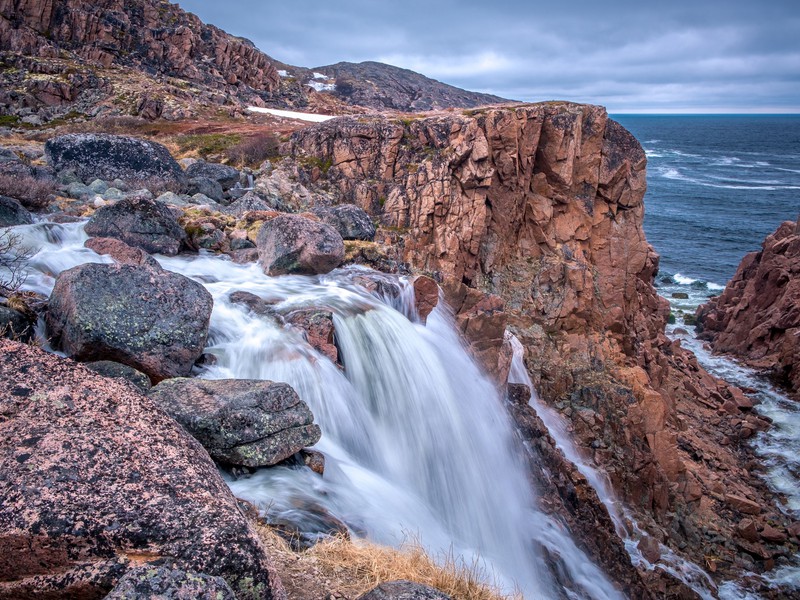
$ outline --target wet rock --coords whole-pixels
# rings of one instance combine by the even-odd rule
[[[180,167],[163,145],[157,143],[130,137],[101,134],[69,134],[49,139],[45,145],[45,154],[48,162],[56,171],[71,170],[83,181],[88,181],[98,178],[104,180],[121,179],[127,181],[141,181],[155,178],[174,183],[181,186],[185,185],[186,178]]]
[[[235,499],[203,449],[177,423],[129,386],[105,378],[70,361],[26,345],[0,340],[0,415],[0,543],[6,550],[0,563],[3,596],[8,598],[47,597],[101,598],[113,588],[128,569],[158,557],[169,557],[187,570],[223,577],[241,600],[285,599],[283,588],[257,534],[240,511]]]
[[[238,170],[230,166],[198,160],[187,167],[185,173],[187,177],[191,179],[200,178],[206,178],[216,182],[225,190],[229,189],[235,185],[239,180],[240,176]]]
[[[305,448],[299,452],[304,464],[317,474],[324,475],[325,463],[325,457],[321,452]]]
[[[98,209],[85,228],[86,233],[95,237],[109,237],[119,239],[131,246],[141,248],[150,253],[159,253],[167,255],[176,255],[187,236],[173,213],[161,203],[143,198],[127,198],[115,204]]]
[[[237,600],[233,591],[224,579],[190,571],[186,571],[173,564],[169,566],[157,565],[146,565],[132,569],[125,574],[104,600],[149,600],[155,598],[168,598],[176,600]]]
[[[230,465],[257,467],[273,465],[293,455],[303,448],[319,441],[321,434],[319,427],[313,423],[313,415],[308,407],[288,384],[256,380],[207,380],[178,378],[164,381],[150,391],[149,396],[156,404],[185,427],[208,451],[215,460]]]
[[[128,265],[85,264],[60,273],[51,295],[46,320],[48,334],[56,346],[80,361],[114,360],[140,370],[155,381],[189,374],[195,361],[201,354],[206,340],[213,301],[211,295],[200,284],[181,275],[162,270],[157,271],[148,267]]]
[[[251,311],[257,315],[275,320],[283,324],[285,319],[274,309],[273,304],[252,293],[244,291],[237,291],[230,294],[229,298],[232,303],[245,305]]]
[[[105,377],[124,380],[130,382],[142,391],[146,393],[151,387],[151,382],[148,376],[133,368],[123,364],[111,361],[97,361],[85,363],[85,366],[95,372]]]
[[[0,337],[6,338],[23,342],[28,342],[34,337],[35,333],[34,329],[36,321],[35,315],[31,315],[7,306],[0,305]]]
[[[315,309],[303,309],[293,311],[285,315],[285,321],[303,330],[304,336],[310,345],[335,363],[338,363],[338,350],[335,344],[335,330],[333,320],[333,315],[330,311]]]
[[[424,325],[428,316],[438,304],[439,300],[439,286],[434,280],[426,276],[416,276],[413,280],[412,284],[414,291],[415,308],[420,319]]]
[[[354,240],[371,241],[375,238],[376,229],[369,215],[361,208],[352,204],[342,204],[331,207],[315,207],[312,212],[323,222],[331,226],[337,230],[344,240]]]
[[[16,199],[4,196],[0,196],[0,227],[6,227],[29,224],[34,222],[33,218],[30,212],[23,207]]]
[[[294,274],[324,274],[336,268],[344,258],[344,243],[338,232],[330,226],[296,215],[281,215],[265,223],[259,231],[256,242],[260,263],[265,273],[271,275]]]
[[[130,246],[121,240],[113,238],[94,237],[84,241],[84,247],[88,248],[100,255],[107,255],[114,259],[116,263],[140,266],[146,266],[158,270],[162,269],[160,264],[143,249]]]
[[[222,202],[224,199],[223,192],[223,188],[217,180],[206,177],[194,177],[188,180],[188,187],[187,191],[189,195],[201,194],[217,202]]]
[[[657,540],[649,536],[646,536],[641,539],[637,545],[637,549],[641,552],[645,559],[652,564],[654,564],[661,558],[661,552],[660,545]]]
[[[426,585],[403,580],[386,582],[379,585],[359,597],[358,600],[450,600],[451,597],[437,589]]]

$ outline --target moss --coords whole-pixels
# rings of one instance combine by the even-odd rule
[[[14,115],[0,115],[0,126],[14,126],[18,124],[20,120],[18,116]]]
[[[327,175],[328,171],[332,166],[332,159],[328,157],[324,159],[314,156],[309,156],[307,157],[302,157],[299,162],[304,166],[308,168],[319,168],[319,169],[323,175]]]
[[[177,137],[176,142],[179,148],[183,152],[195,152],[202,157],[205,158],[213,154],[218,154],[223,153],[228,149],[235,145],[240,143],[241,137],[236,134],[195,134],[193,135],[182,135]]]
[[[670,312],[670,313],[667,320],[668,324],[675,324],[676,322],[676,317],[674,313]]]

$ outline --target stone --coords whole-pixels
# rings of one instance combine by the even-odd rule
[[[127,571],[104,600],[149,600],[155,598],[168,598],[176,600],[237,600],[233,591],[224,579],[181,569],[176,565],[153,565],[140,566]]]
[[[185,196],[177,194],[170,191],[168,191],[158,196],[155,200],[156,202],[164,205],[182,207],[188,204]]]
[[[109,185],[104,181],[100,179],[95,179],[87,186],[91,193],[96,194],[102,195],[109,189]]]
[[[201,284],[173,272],[125,264],[103,264],[89,263],[64,271],[57,277],[45,319],[48,335],[56,346],[79,361],[111,360],[125,364],[145,373],[155,382],[168,378],[189,375],[195,361],[202,353],[206,340],[213,299]]]
[[[256,242],[260,263],[265,273],[269,275],[296,274],[326,274],[338,266],[344,258],[344,243],[340,234],[330,226],[296,215],[281,215],[264,223],[259,231]]]
[[[45,597],[100,598],[111,591],[129,569],[166,556],[184,569],[224,578],[239,600],[283,600],[286,595],[260,539],[203,448],[172,419],[132,387],[101,376],[71,361],[23,344],[0,340],[0,415],[0,543],[5,550],[0,561],[0,595],[9,598]]]
[[[750,518],[743,518],[736,526],[736,531],[739,536],[750,542],[757,542],[759,538],[759,534],[755,522]]]
[[[170,256],[177,254],[187,235],[175,216],[164,204],[143,198],[129,198],[97,210],[85,227],[86,233],[94,237],[109,237],[119,239],[131,246],[138,247],[150,253],[159,253]]]
[[[185,185],[186,178],[180,167],[163,145],[137,138],[104,134],[69,134],[50,138],[45,145],[45,154],[48,162],[56,171],[71,170],[83,181],[96,179],[109,180],[120,179],[128,182],[155,179],[171,182],[181,186]]]
[[[308,407],[288,384],[257,380],[209,380],[176,378],[164,381],[150,391],[149,396],[156,404],[185,427],[206,449],[215,460],[228,465],[252,467],[271,466],[288,458],[303,448],[319,441],[321,434],[319,427],[313,423],[313,415]]]
[[[227,190],[234,186],[239,181],[240,175],[238,170],[230,166],[198,160],[187,167],[185,173],[187,177],[191,179],[200,178],[206,178],[216,182],[220,185],[222,189]]]
[[[106,191],[102,193],[103,199],[107,201],[116,201],[123,200],[126,196],[124,192],[117,188],[113,187],[109,187]]]
[[[742,513],[750,515],[757,515],[761,513],[761,506],[757,503],[743,497],[732,494],[725,494],[725,500],[732,508]]]
[[[30,212],[21,205],[16,199],[0,195],[0,228],[21,225],[32,224],[34,220]]]
[[[776,528],[766,523],[760,534],[761,539],[767,542],[777,544],[781,544],[787,541],[788,537],[785,531]]]
[[[439,300],[439,286],[432,278],[420,275],[413,278],[412,282],[412,286],[414,290],[414,296],[415,308],[420,321],[425,324],[428,316],[438,304]]]
[[[68,197],[76,199],[83,199],[89,197],[92,193],[88,186],[79,181],[75,181],[68,184],[66,188],[65,193]]]
[[[35,332],[34,328],[36,323],[35,315],[29,315],[23,312],[7,306],[0,305],[0,337],[11,339],[23,342],[28,342],[35,336]]]
[[[451,597],[437,589],[426,585],[404,580],[387,582],[382,583],[364,594],[358,597],[358,600],[450,600]]]
[[[276,208],[253,191],[249,191],[240,198],[236,200],[222,210],[222,212],[236,216],[241,218],[246,213],[250,211],[272,211]]]
[[[129,382],[136,386],[141,391],[146,393],[151,387],[151,382],[148,376],[133,368],[123,364],[111,361],[96,361],[85,363],[85,366],[95,372],[105,377],[124,380]]]
[[[150,267],[156,270],[160,270],[161,266],[155,259],[142,249],[130,246],[121,240],[113,238],[94,237],[84,241],[84,247],[92,250],[100,255],[107,255],[114,259],[114,261],[120,264],[124,264]]]
[[[224,200],[223,189],[220,183],[215,179],[207,177],[193,177],[188,180],[188,187],[187,192],[191,195],[201,194],[211,199],[216,202],[221,202]]]
[[[284,315],[286,322],[301,329],[306,339],[310,345],[334,363],[339,363],[338,350],[335,344],[335,331],[332,312],[326,310],[312,309],[299,309]]]
[[[643,536],[637,544],[637,549],[641,552],[645,559],[652,564],[656,564],[661,557],[661,552],[660,545],[657,540],[650,536]]]
[[[375,226],[367,212],[354,204],[342,204],[326,208],[320,207],[314,208],[312,212],[323,222],[335,228],[340,234],[344,240],[354,240],[373,241],[376,232]]]

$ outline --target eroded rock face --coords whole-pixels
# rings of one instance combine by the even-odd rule
[[[265,272],[270,275],[295,274],[325,274],[338,266],[344,258],[344,245],[341,235],[330,226],[298,215],[281,215],[265,223],[259,231],[256,242],[259,255],[259,261]]]
[[[208,380],[179,378],[164,381],[150,391],[149,396],[156,404],[185,427],[206,449],[215,460],[229,465],[258,467],[274,465],[319,441],[321,434],[319,427],[313,423],[313,415],[308,407],[288,384],[256,380]]]
[[[84,181],[99,179],[110,181],[117,179],[128,181],[140,181],[155,178],[185,186],[186,178],[180,167],[163,145],[153,142],[130,137],[105,134],[68,134],[49,139],[45,145],[45,153],[49,164],[57,171],[72,170]]]
[[[111,590],[129,568],[167,556],[187,570],[223,577],[241,600],[285,599],[282,586],[260,541],[202,447],[174,421],[131,387],[106,379],[71,361],[22,344],[0,340],[0,415],[0,545],[0,597],[23,598],[35,596],[101,598]]]
[[[733,354],[755,368],[768,371],[790,387],[795,396],[800,396],[800,220],[794,222],[788,221],[781,224],[776,231],[765,239],[760,252],[748,254],[742,261],[735,275],[720,295],[697,309],[697,328],[700,338],[709,340],[716,352]]]
[[[102,207],[97,210],[85,227],[86,234],[96,237],[119,239],[127,244],[144,250],[149,253],[159,253],[167,255],[176,255],[186,240],[186,233],[175,216],[165,204],[142,197],[135,197],[122,200],[112,205]]]
[[[77,360],[84,361],[110,360],[125,364],[143,372],[156,382],[166,378],[189,375],[194,363],[201,354],[206,341],[213,300],[202,285],[178,274],[141,266],[98,264],[91,263],[72,268],[59,274],[50,298],[46,321],[48,334],[55,345]]]

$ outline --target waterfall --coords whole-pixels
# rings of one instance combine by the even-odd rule
[[[462,344],[447,309],[440,304],[422,325],[414,315],[410,286],[394,278],[404,291],[398,300],[371,294],[353,280],[358,275],[389,277],[359,268],[341,269],[323,277],[267,277],[257,265],[237,265],[222,257],[203,254],[191,257],[157,257],[164,267],[200,281],[215,298],[207,350],[217,356],[217,362],[198,374],[207,378],[257,378],[288,382],[310,406],[324,435],[316,448],[326,456],[325,474],[321,477],[305,468],[273,467],[229,483],[235,494],[256,504],[269,515],[313,530],[332,517],[346,524],[353,535],[392,545],[416,539],[436,558],[446,554],[470,564],[476,561],[507,591],[521,590],[526,598],[619,599],[623,597],[595,564],[577,547],[562,524],[539,510],[503,401],[493,384],[482,374]],[[48,293],[58,272],[77,264],[104,260],[82,246],[84,235],[80,224],[54,225],[30,225],[25,237],[39,246],[29,269],[28,289]],[[332,311],[344,370],[313,349],[296,330],[230,301],[231,292],[248,291],[274,304],[277,311],[311,307]],[[550,572],[555,567],[562,573],[557,582]]]

